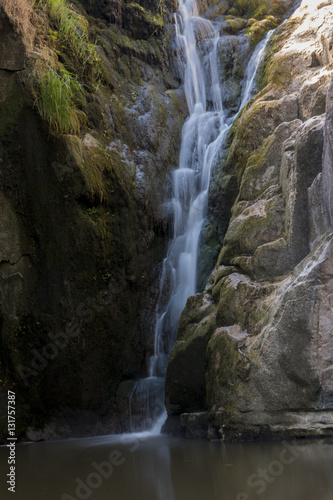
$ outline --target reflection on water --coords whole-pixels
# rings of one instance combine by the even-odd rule
[[[17,484],[15,496],[7,491],[5,484],[8,468],[7,461],[8,451],[4,446],[0,448],[1,499],[11,498],[21,500],[178,500],[333,500],[333,440],[261,443],[227,444],[180,440],[163,436],[151,437],[147,433],[127,436],[110,436],[57,442],[19,445],[16,450],[17,458],[16,468]]]

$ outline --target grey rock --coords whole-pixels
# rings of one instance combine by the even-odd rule
[[[215,204],[227,175],[237,178],[237,192],[217,264],[203,293],[189,299],[181,320],[175,347],[171,355],[167,374],[166,393],[169,416],[178,417],[188,436],[206,437],[211,439],[230,440],[333,435],[333,351],[332,346],[333,242],[332,223],[333,192],[332,119],[333,87],[328,69],[332,58],[331,31],[324,27],[333,20],[330,2],[303,3],[293,18],[298,30],[288,30],[288,22],[280,30],[287,29],[284,41],[276,46],[267,69],[267,86],[237,121],[228,152],[224,152],[213,174]],[[205,388],[200,400],[196,399],[188,376],[192,366],[205,366]],[[204,344],[195,346],[194,341],[204,322],[212,326],[206,332]],[[206,314],[201,316],[203,300],[211,304]],[[309,21],[313,7],[317,10],[314,24]],[[302,50],[300,54],[297,42],[302,36]],[[181,383],[181,395],[176,391]]]

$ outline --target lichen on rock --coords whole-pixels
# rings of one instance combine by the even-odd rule
[[[306,436],[331,434],[333,429],[331,369],[332,363],[330,313],[332,245],[331,190],[331,112],[332,102],[331,65],[332,55],[331,32],[333,21],[330,2],[306,2],[277,30],[270,42],[262,73],[261,90],[238,117],[230,131],[227,146],[213,172],[212,203],[216,203],[228,179],[234,179],[230,218],[227,223],[212,206],[209,213],[223,236],[223,244],[216,266],[203,293],[187,304],[168,370],[166,388],[168,411],[174,424],[178,412],[180,428],[187,434],[231,440],[269,437]],[[202,403],[179,405],[178,385],[186,359],[186,381],[197,365],[206,366],[205,391],[201,398]],[[189,330],[193,332],[206,321],[214,325],[205,341],[205,349],[191,351],[182,340],[182,332]],[[249,7],[240,2],[231,2],[226,14],[250,15]],[[206,316],[193,322],[203,300],[212,302]],[[258,16],[265,14],[258,2],[252,2]],[[248,31],[259,21],[250,21]],[[186,394],[187,388],[185,381],[181,390]]]

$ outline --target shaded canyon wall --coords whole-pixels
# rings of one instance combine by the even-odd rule
[[[167,52],[170,9],[166,6],[162,14],[155,3],[134,6],[129,2],[88,2],[90,18],[79,1],[71,6],[88,27],[91,39],[96,45],[101,72],[100,81],[95,84],[83,81],[86,102],[77,112],[82,124],[78,134],[58,134],[51,130],[38,112],[39,95],[35,75],[54,66],[61,76],[70,67],[73,73],[80,70],[64,44],[60,44],[57,21],[50,16],[46,3],[0,2],[0,296],[0,367],[1,437],[7,437],[7,390],[17,391],[17,435],[36,440],[58,436],[87,435],[121,431],[115,400],[116,390],[123,379],[143,376],[147,369],[147,359],[153,350],[153,327],[151,319],[155,305],[161,261],[165,255],[170,217],[160,201],[166,199],[170,190],[168,175],[177,163],[181,129],[187,110],[182,89],[171,73]]]

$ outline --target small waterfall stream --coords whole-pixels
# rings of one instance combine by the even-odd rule
[[[150,361],[149,376],[137,383],[134,390],[137,398],[141,397],[145,423],[143,428],[147,428],[147,422],[153,425],[155,432],[159,432],[166,415],[162,402],[164,398],[163,388],[168,357],[174,344],[179,318],[189,296],[196,294],[197,260],[201,231],[206,214],[211,170],[215,160],[238,113],[253,95],[255,88],[255,77],[272,32],[268,33],[264,39],[258,44],[246,68],[240,107],[235,115],[228,118],[223,105],[222,84],[222,76],[219,67],[218,45],[223,43],[219,25],[199,17],[196,0],[179,0],[179,11],[175,15],[176,39],[179,68],[184,80],[185,93],[190,114],[183,126],[179,166],[173,173],[173,197],[172,202],[174,213],[173,239],[170,243],[167,256],[164,260],[160,289],[160,297],[157,304],[154,346],[154,353]],[[165,306],[165,294],[170,298]],[[156,395],[158,399],[158,409],[156,412]]]

